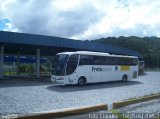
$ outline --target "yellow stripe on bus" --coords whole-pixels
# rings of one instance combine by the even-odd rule
[[[121,71],[129,71],[130,70],[130,66],[121,66]]]

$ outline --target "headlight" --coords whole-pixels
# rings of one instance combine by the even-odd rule
[[[65,79],[61,77],[60,79],[59,77],[59,80],[63,80]]]
[[[52,75],[52,79],[56,80],[55,79],[57,78],[53,76]]]
[[[73,82],[73,80],[69,79],[69,82]]]

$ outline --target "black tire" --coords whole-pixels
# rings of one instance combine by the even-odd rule
[[[80,86],[84,86],[86,83],[86,79],[84,77],[80,77],[78,80],[78,85]]]
[[[123,82],[127,82],[128,80],[128,76],[127,75],[123,75],[122,80]]]

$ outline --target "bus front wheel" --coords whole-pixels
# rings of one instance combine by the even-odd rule
[[[80,77],[78,81],[78,85],[82,86],[85,85],[86,81],[87,80],[83,77]]]
[[[123,82],[127,82],[128,80],[128,76],[127,75],[123,75],[122,80]]]

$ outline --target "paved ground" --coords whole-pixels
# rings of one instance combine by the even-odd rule
[[[160,99],[154,99],[156,100],[151,100],[146,102],[134,104],[129,106],[124,107],[119,109],[120,112],[125,113],[159,113],[160,115]]]
[[[160,93],[160,72],[147,72],[147,74],[138,78],[133,80],[126,83],[122,82],[111,82],[96,84],[90,84],[83,87],[73,86],[56,86],[52,83],[48,82],[26,81],[16,80],[0,80],[0,113],[2,114],[13,113],[31,113],[35,112],[48,111],[64,108],[85,106],[88,105],[93,105],[103,103],[111,104],[114,102],[120,101],[125,99],[147,95],[156,93]]]
[[[140,118],[147,119],[158,119],[156,118],[160,117],[160,99],[154,99],[156,100],[152,100],[140,103],[135,104],[128,106],[118,109],[118,112],[122,113],[123,117],[128,116],[129,119],[137,118],[142,119]],[[100,112],[96,112],[85,114],[72,116],[57,118],[58,119],[88,119],[86,118],[93,119],[99,119],[99,118],[103,119],[107,119],[107,117],[114,117],[115,115],[110,112],[112,111],[98,111]]]

